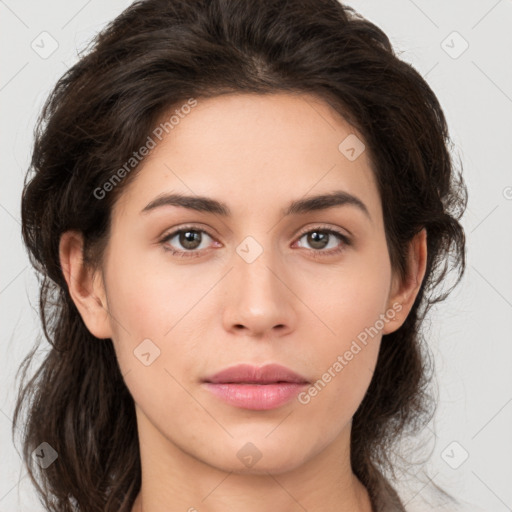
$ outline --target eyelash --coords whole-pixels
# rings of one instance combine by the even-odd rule
[[[323,250],[313,249],[308,250],[314,258],[326,257],[336,255],[344,251],[346,247],[351,245],[351,241],[347,236],[336,230],[322,226],[317,226],[299,234],[297,240],[300,240],[303,236],[313,232],[319,232],[337,236],[342,241],[342,246],[333,250],[333,249],[327,251]],[[180,257],[197,257],[201,256],[201,250],[180,251],[172,248],[166,245],[168,241],[181,233],[191,231],[205,233],[211,238],[215,238],[205,230],[194,226],[185,226],[164,236],[159,242],[162,246],[164,250],[170,252],[172,255]]]

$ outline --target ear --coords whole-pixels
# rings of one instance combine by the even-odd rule
[[[67,231],[61,235],[59,246],[59,255],[60,263],[68,288],[71,297],[89,331],[96,337],[102,339],[111,338],[112,334],[104,284],[101,273],[88,267],[83,260],[83,234],[77,231]]]
[[[395,331],[403,325],[413,305],[424,278],[425,274],[427,258],[427,233],[424,227],[420,232],[415,235],[409,244],[408,251],[406,275],[404,279],[400,279],[398,275],[394,274],[386,311],[394,310],[396,314],[393,319],[386,323],[382,333],[387,334]]]

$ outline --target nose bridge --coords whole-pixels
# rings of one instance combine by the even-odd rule
[[[261,333],[276,326],[285,326],[290,327],[294,320],[293,306],[290,301],[292,295],[285,285],[286,279],[284,275],[280,276],[283,266],[270,234],[263,235],[250,235],[245,237],[236,248],[233,263],[234,268],[230,274],[232,279],[226,306],[225,314],[226,328],[244,327],[255,333]]]
[[[240,244],[236,247],[237,258],[235,258],[235,271],[240,274],[242,289],[243,287],[254,300],[264,299],[265,295],[268,299],[275,299],[275,294],[280,292],[276,289],[283,286],[279,281],[275,274],[280,271],[279,256],[276,252],[270,236],[268,234],[264,236],[260,235],[255,236],[251,235],[245,237]]]

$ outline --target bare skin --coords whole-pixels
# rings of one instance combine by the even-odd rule
[[[399,329],[411,309],[425,273],[426,235],[423,230],[410,244],[408,275],[403,281],[392,271],[385,236],[381,202],[366,150],[352,161],[337,147],[354,130],[324,102],[310,95],[279,94],[265,96],[244,94],[198,100],[197,106],[156,146],[114,207],[111,233],[101,270],[83,266],[81,234],[69,231],[61,237],[60,260],[73,299],[88,328],[96,337],[113,341],[120,367],[136,406],[142,468],[142,487],[131,512],[216,512],[273,510],[280,512],[371,512],[368,492],[351,470],[350,441],[352,418],[364,396],[374,372],[382,335]],[[331,367],[331,379],[310,401],[294,399],[272,410],[256,411],[227,404],[203,387],[202,378],[236,363],[279,363],[317,383]],[[232,211],[230,216],[167,205],[141,212],[153,199],[165,193],[206,196],[222,202]],[[342,190],[360,199],[367,211],[349,204],[283,216],[283,211],[291,201]],[[344,356],[365,329],[376,325],[387,314],[383,327],[350,360]],[[161,352],[148,367],[133,353],[146,338]],[[179,235],[162,239],[184,227],[197,233],[197,247],[185,246]],[[253,450],[262,457],[250,467],[240,458],[240,450]],[[251,255],[260,248],[262,252],[250,263],[237,250],[240,246]],[[324,233],[325,248],[321,248],[308,233]],[[340,354],[346,364],[332,376],[332,368]],[[335,230],[349,239],[349,244],[325,229]],[[189,255],[173,255],[166,247]]]

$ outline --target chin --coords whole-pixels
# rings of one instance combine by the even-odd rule
[[[246,439],[239,443],[235,442],[235,446],[225,446],[221,447],[221,451],[217,456],[213,453],[214,459],[210,460],[202,459],[207,463],[223,471],[241,474],[261,475],[286,473],[295,469],[301,465],[307,457],[306,452],[297,452],[297,446],[285,446],[277,447],[264,440],[253,442]]]

